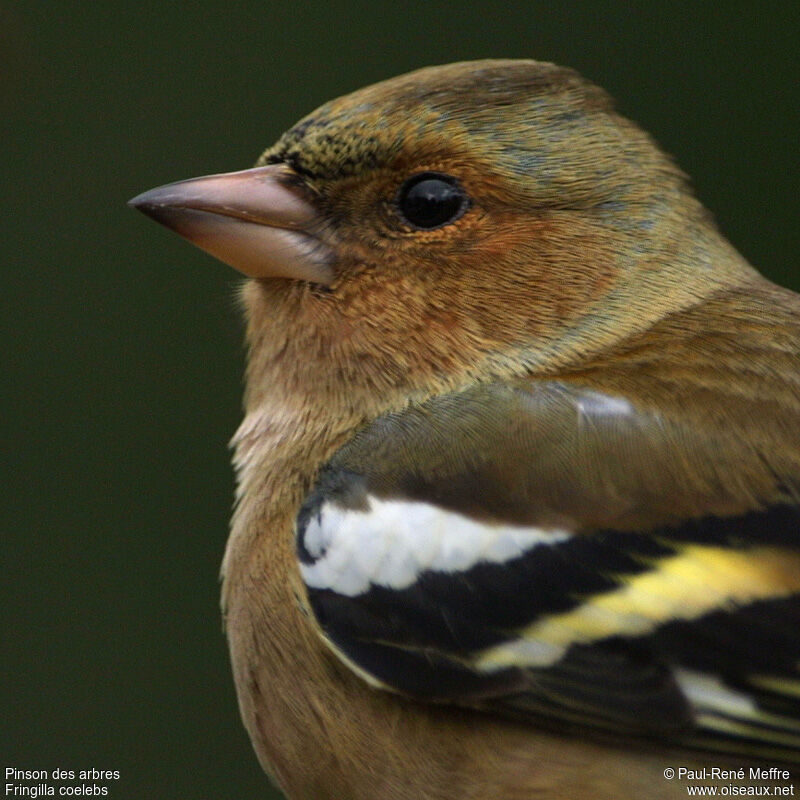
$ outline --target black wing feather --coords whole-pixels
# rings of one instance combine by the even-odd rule
[[[309,585],[308,600],[322,631],[334,649],[380,685],[421,699],[457,702],[572,727],[663,739],[702,748],[734,749],[785,760],[800,760],[800,576],[776,579],[774,595],[733,599],[714,609],[660,619],[641,630],[583,641],[577,636],[551,661],[481,668],[481,656],[489,648],[520,639],[531,625],[577,610],[624,589],[635,578],[655,574],[689,547],[744,553],[756,561],[764,554],[800,565],[800,474],[772,474],[766,455],[758,459],[765,471],[752,480],[760,495],[743,490],[743,478],[725,482],[742,464],[719,463],[717,453],[744,458],[739,432],[696,428],[643,413],[586,418],[583,389],[556,383],[530,387],[487,385],[376,421],[341,450],[324,469],[298,517],[298,555],[302,566],[315,562],[304,541],[309,519],[320,519],[326,505],[369,514],[371,498],[431,504],[489,525],[507,524],[566,529],[573,535],[496,563],[479,560],[464,570],[422,570],[409,586],[372,585],[353,596]]]

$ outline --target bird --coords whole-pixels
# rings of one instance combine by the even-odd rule
[[[261,765],[287,797],[313,799],[678,798],[695,782],[746,784],[754,765],[787,765],[783,779],[800,763],[800,296],[765,279],[724,238],[679,168],[641,128],[621,115],[606,92],[570,69],[540,61],[491,59],[424,68],[329,101],[288,130],[250,169],[174,183],[143,193],[130,204],[247,276],[241,290],[247,345],[243,420],[233,440],[237,498],[222,568],[222,606],[240,712]]]

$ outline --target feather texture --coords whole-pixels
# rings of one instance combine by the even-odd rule
[[[800,507],[795,503],[797,472],[779,473],[767,451],[753,465],[736,452],[737,426],[731,445],[719,446],[730,433],[710,420],[702,427],[644,404],[565,381],[484,384],[375,421],[331,458],[298,519],[298,546],[310,603],[325,637],[347,661],[355,663],[379,685],[414,696],[453,701],[637,736],[652,735],[705,748],[730,748],[738,739],[755,742],[773,758],[800,758],[800,708],[789,694],[773,691],[770,698],[754,684],[748,644],[778,626],[785,632],[780,647],[762,649],[759,673],[773,682],[800,679],[800,625],[788,625],[784,617],[800,615]],[[741,642],[737,659],[715,637]],[[650,461],[645,472],[632,461],[632,453]],[[738,492],[745,474],[750,478],[746,493]],[[782,698],[781,713],[775,713],[774,695]],[[561,450],[587,458],[559,457]],[[722,465],[720,450],[732,460]]]
[[[800,297],[765,281],[724,239],[674,163],[598,89],[570,70],[533,61],[480,61],[420,70],[326,103],[283,135],[251,172],[187,182],[145,195],[156,218],[244,269],[265,264],[280,278],[250,280],[243,289],[248,345],[245,418],[236,436],[237,504],[223,566],[223,605],[240,710],[260,761],[293,800],[484,800],[670,798],[684,797],[685,786],[662,779],[665,766],[717,763],[744,765],[798,760],[800,707]],[[408,215],[403,192],[422,177],[443,181],[459,212],[426,227]],[[262,225],[293,230],[246,240],[282,242],[289,254],[252,252],[235,232]],[[203,214],[188,226],[180,197],[187,194]],[[202,220],[231,236],[223,248]]]

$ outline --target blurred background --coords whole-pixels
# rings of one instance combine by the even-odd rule
[[[48,3],[0,3],[1,238],[5,248],[2,319],[8,405],[4,418],[2,631],[0,757],[3,768],[119,769],[121,780],[109,785],[111,798],[276,798],[256,762],[238,716],[218,610],[218,571],[234,489],[226,444],[238,423],[243,354],[233,272],[125,206],[125,200],[147,188],[194,175],[245,168],[288,126],[322,102],[366,84],[424,65],[484,57],[533,57],[572,66],[613,93],[622,111],[648,129],[686,170],[729,239],[770,278],[800,290],[797,174],[799,3],[593,2],[498,4],[438,4],[207,2]]]

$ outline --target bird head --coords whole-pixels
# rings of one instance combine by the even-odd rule
[[[626,336],[748,274],[750,268],[728,247],[688,188],[683,174],[644,132],[615,112],[607,95],[570,70],[534,61],[477,61],[424,69],[369,87],[327,103],[295,125],[262,155],[254,169],[180,182],[144,193],[130,203],[252,278],[242,292],[249,320],[251,401],[278,383],[292,382],[291,391],[332,391],[352,403],[359,395],[385,398],[428,394],[471,380],[526,372],[548,374],[583,363]]]

